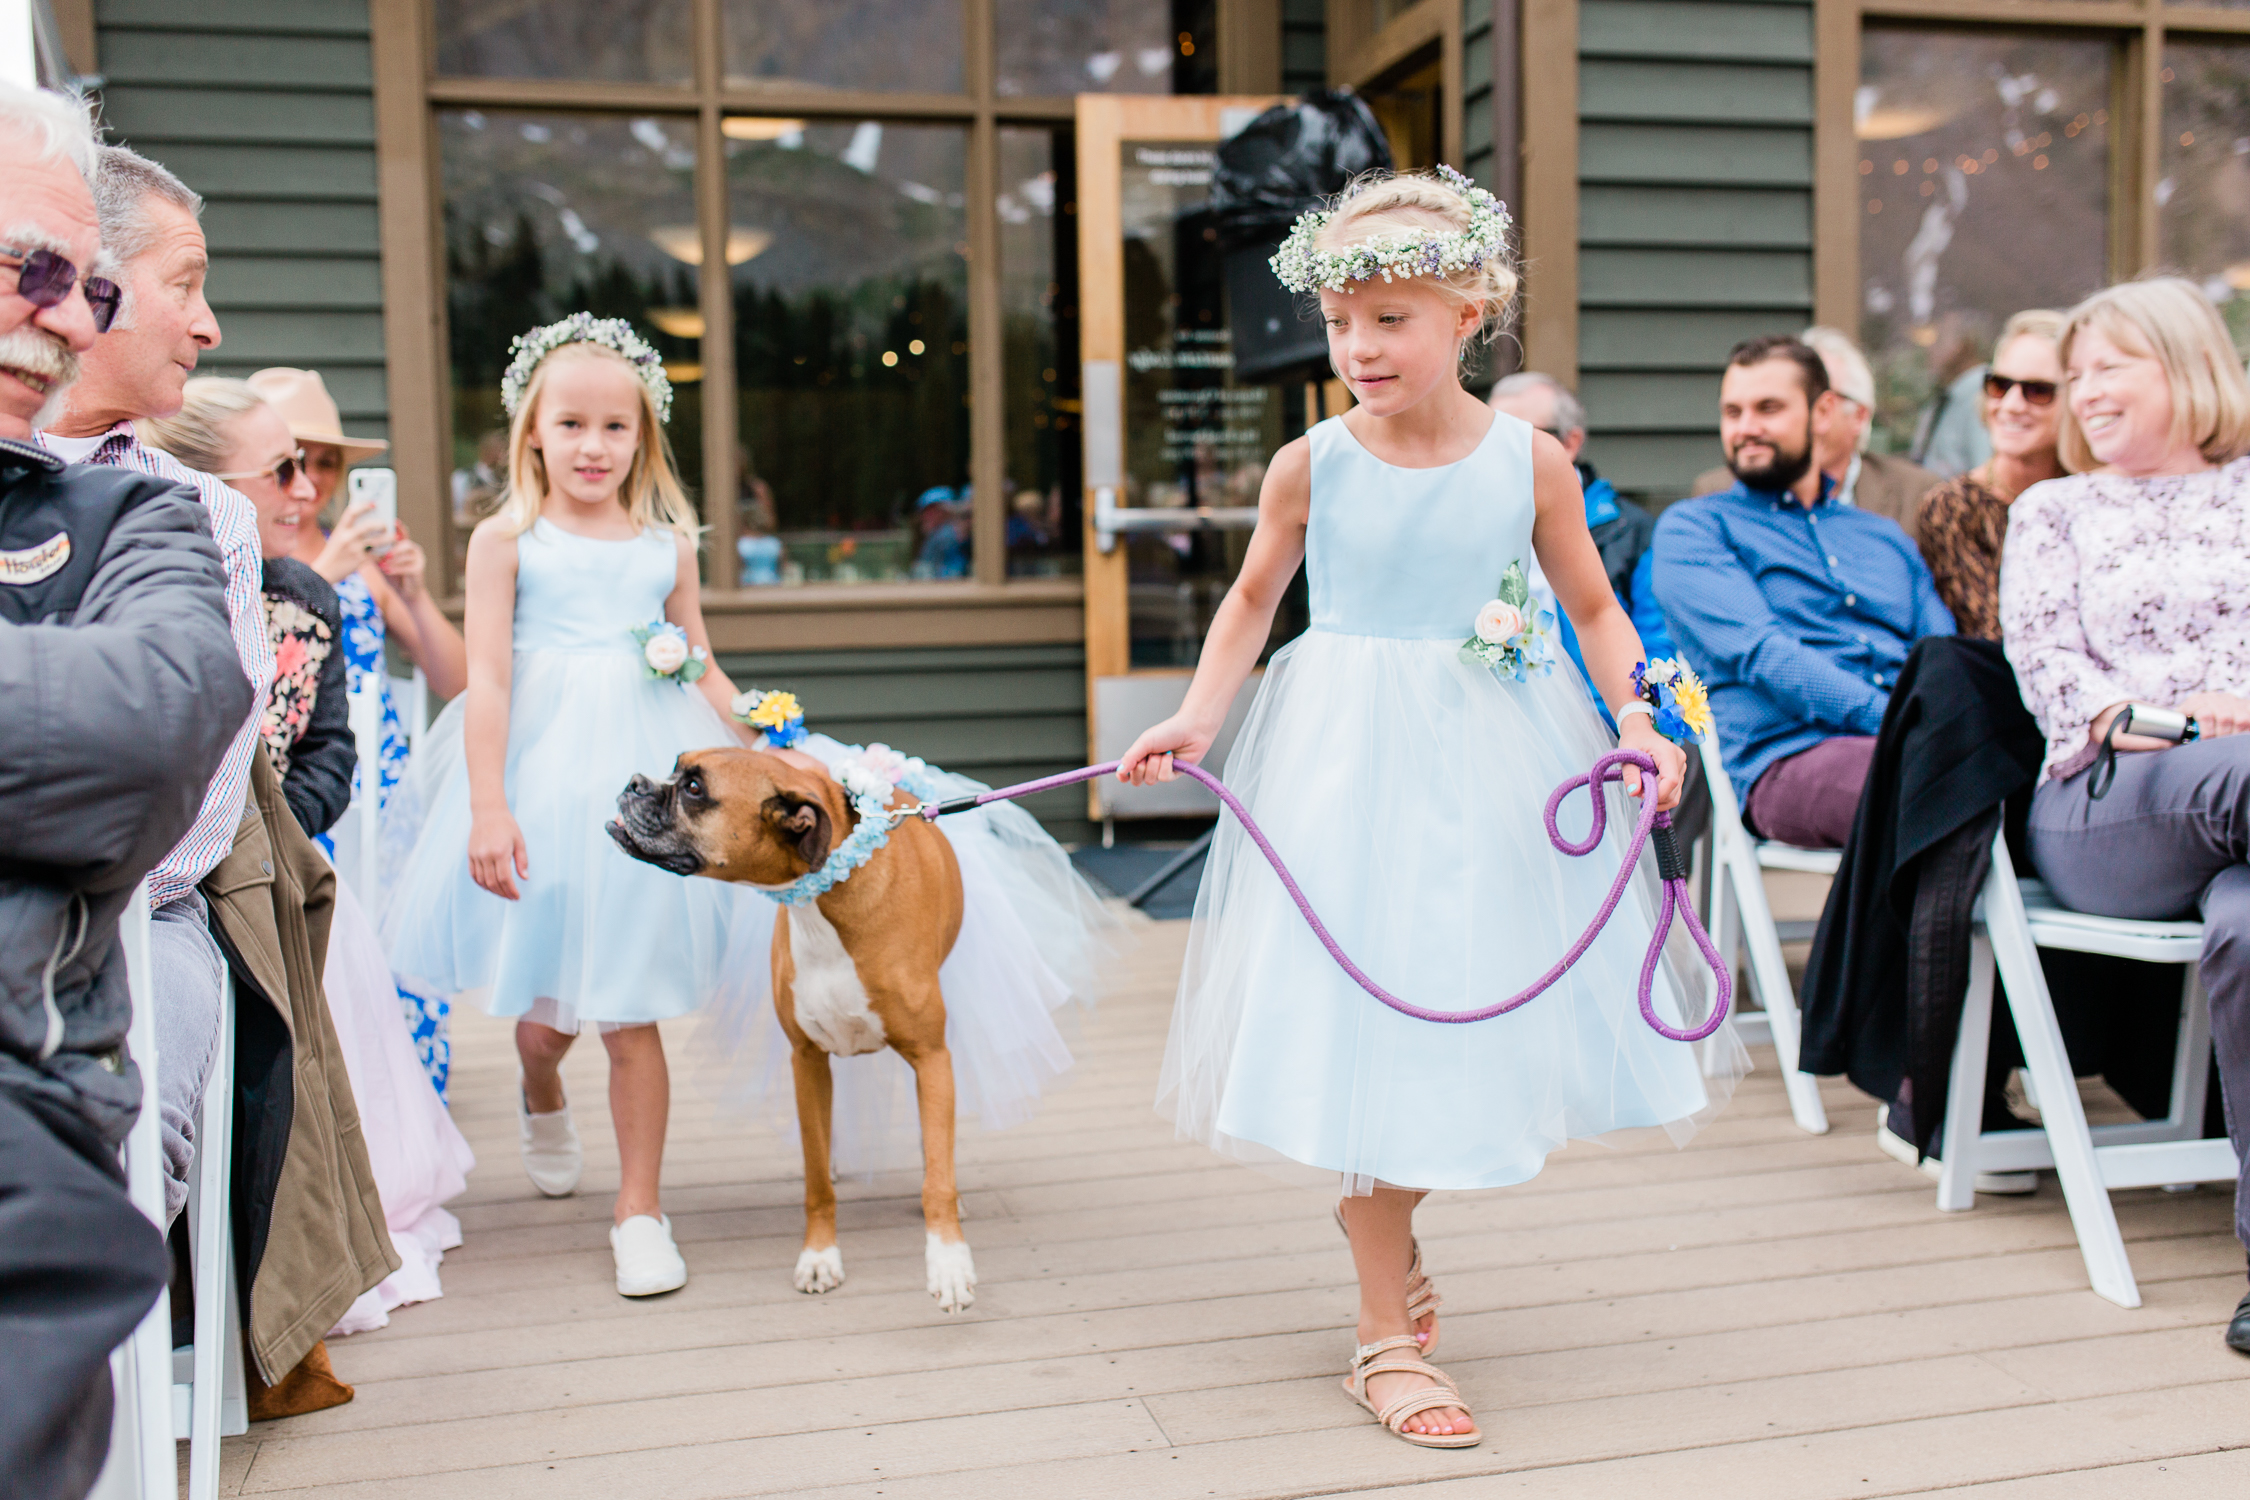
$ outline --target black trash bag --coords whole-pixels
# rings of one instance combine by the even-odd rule
[[[1255,243],[1278,243],[1299,216],[1339,191],[1360,173],[1394,166],[1387,138],[1366,103],[1350,89],[1312,91],[1297,103],[1273,106],[1220,147],[1208,204],[1223,245],[1229,250]]]

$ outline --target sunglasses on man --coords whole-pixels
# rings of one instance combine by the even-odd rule
[[[1983,379],[1983,389],[1986,396],[1996,401],[2005,399],[2011,389],[2020,389],[2026,402],[2032,406],[2043,407],[2051,404],[2056,398],[2059,386],[2054,381],[2015,378],[1988,372]]]
[[[210,477],[224,481],[233,481],[270,477],[282,490],[290,488],[299,474],[307,471],[306,455],[300,447],[268,468],[246,471],[215,473]]]
[[[12,262],[18,274],[17,293],[38,308],[52,308],[64,302],[79,279],[79,268],[68,258],[44,248],[25,250],[0,247],[0,263]],[[108,332],[118,312],[122,296],[121,288],[105,277],[86,277],[83,289],[98,334]]]

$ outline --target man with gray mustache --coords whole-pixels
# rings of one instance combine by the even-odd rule
[[[122,470],[69,465],[36,442],[35,422],[64,394],[116,309],[88,181],[96,148],[82,103],[0,83],[0,1146],[0,1348],[6,1351],[7,1396],[0,1398],[0,1470],[8,1495],[79,1500],[95,1480],[106,1450],[113,1407],[107,1357],[155,1302],[169,1269],[160,1234],[126,1197],[118,1150],[140,1108],[143,1078],[124,1044],[131,1013],[118,923],[142,880],[191,825],[209,780],[255,698],[230,636],[223,565],[197,498],[161,479]]]

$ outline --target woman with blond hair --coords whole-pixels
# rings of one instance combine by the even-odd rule
[[[1982,421],[1993,451],[1983,462],[1932,490],[1922,503],[1917,541],[1941,598],[1952,613],[1960,636],[2000,641],[1999,576],[2010,505],[2031,485],[2066,474],[2057,450],[2062,372],[2058,348],[2065,316],[2049,309],[2017,312],[2004,324],[1982,384]]]
[[[1999,597],[2007,654],[2049,746],[2029,817],[2029,852],[2055,896],[2073,909],[2133,919],[2202,918],[2206,931],[2201,968],[2233,1146],[2245,1173],[2235,1201],[2237,1236],[2250,1245],[2250,733],[2250,380],[2220,318],[2191,282],[2167,277],[2117,285],[2086,299],[2068,314],[2059,343],[2066,381],[2058,453],[2073,475],[2033,486],[2011,507]],[[2118,731],[2126,706],[2167,709],[2188,717],[2197,734],[2183,743]],[[2250,1296],[2242,1298],[2224,1335],[2229,1347],[2250,1354]]]

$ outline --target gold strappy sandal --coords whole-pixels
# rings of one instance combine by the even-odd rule
[[[1397,1358],[1392,1351],[1417,1349],[1416,1339],[1408,1333],[1358,1347],[1343,1385],[1344,1391],[1396,1436],[1414,1445],[1433,1448],[1466,1448],[1481,1444],[1482,1433],[1433,1434],[1410,1431],[1404,1423],[1421,1412],[1447,1407],[1470,1412],[1451,1378],[1416,1355]],[[1420,1374],[1436,1383],[1405,1393],[1378,1410],[1365,1394],[1368,1377],[1388,1373]]]
[[[1418,1239],[1411,1239],[1412,1256],[1406,1278],[1407,1311],[1409,1323],[1417,1323],[1425,1316],[1432,1316],[1433,1321],[1425,1342],[1418,1341],[1420,1352],[1426,1356],[1434,1353],[1438,1347],[1439,1329],[1433,1315],[1443,1306],[1442,1298],[1424,1272],[1423,1258]],[[1335,1223],[1348,1240],[1348,1232],[1339,1205],[1334,1212]]]

